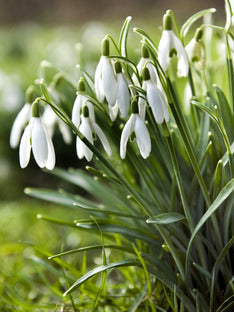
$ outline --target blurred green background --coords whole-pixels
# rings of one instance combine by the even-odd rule
[[[188,1],[126,0],[112,1],[102,0],[98,1],[88,0],[52,0],[48,1],[36,0],[0,0],[0,170],[0,260],[1,264],[0,275],[0,311],[14,311],[14,306],[26,300],[31,300],[47,292],[47,288],[44,289],[44,282],[39,277],[38,269],[32,267],[29,259],[32,252],[30,248],[18,241],[26,241],[39,245],[53,252],[58,252],[58,248],[63,244],[71,248],[77,248],[82,239],[77,233],[44,223],[36,218],[37,213],[43,213],[63,218],[64,214],[70,220],[76,219],[72,211],[67,211],[62,208],[33,200],[24,195],[24,188],[28,186],[34,187],[38,186],[55,188],[66,187],[58,180],[39,169],[31,158],[30,164],[25,170],[20,169],[18,159],[18,150],[12,150],[9,146],[9,136],[12,122],[25,101],[24,95],[27,88],[38,76],[39,63],[45,59],[64,72],[74,82],[78,82],[78,74],[75,65],[80,62],[92,72],[99,57],[100,41],[106,33],[110,33],[117,39],[124,19],[129,15],[133,16],[132,27],[137,26],[143,28],[154,38],[158,38],[163,14],[168,9],[173,9],[180,25],[191,15],[200,10],[214,6],[217,10],[215,18],[220,21],[224,20],[224,1]],[[57,165],[64,167],[79,167],[83,164],[76,158],[74,143],[69,147],[65,146],[60,135],[55,133],[55,145],[57,157]],[[139,38],[131,37],[132,45],[139,46]],[[82,44],[87,62],[82,58],[81,47],[78,43]],[[11,296],[12,292],[17,300],[13,305]],[[32,286],[35,281],[37,286],[36,290]]]

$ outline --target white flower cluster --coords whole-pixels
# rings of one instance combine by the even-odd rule
[[[167,13],[164,17],[164,28],[158,47],[158,61],[160,69],[151,58],[146,44],[142,43],[142,56],[131,77],[127,71],[124,57],[119,61],[110,56],[109,40],[106,36],[102,42],[102,53],[94,75],[94,83],[90,83],[85,77],[81,77],[78,86],[77,96],[73,106],[71,119],[73,123],[90,144],[94,144],[94,137],[99,138],[107,154],[112,155],[111,147],[104,133],[95,120],[95,112],[92,99],[88,95],[86,91],[86,83],[92,89],[96,95],[95,101],[101,105],[107,104],[110,119],[113,123],[116,119],[119,111],[122,119],[127,119],[122,131],[120,142],[120,156],[123,160],[126,156],[127,143],[133,132],[135,133],[135,139],[142,157],[147,158],[151,151],[151,143],[150,134],[145,122],[147,106],[156,123],[161,124],[169,121],[168,99],[165,90],[165,82],[166,72],[169,66],[171,58],[176,55],[178,59],[177,66],[177,76],[188,76],[189,67],[188,54],[192,59],[202,58],[202,54],[198,39],[189,44],[186,51],[183,45],[172,29],[172,17]],[[42,117],[40,117],[38,103],[34,102],[31,114],[31,103],[26,103],[18,115],[13,125],[10,140],[10,146],[15,147],[20,143],[20,150],[19,154],[21,167],[25,168],[29,162],[31,149],[38,166],[52,170],[55,164],[55,155],[52,140],[54,125],[58,124],[66,143],[71,142],[71,133],[64,122],[58,118],[49,105],[45,107]],[[76,137],[76,149],[78,158],[81,159],[85,157],[87,161],[91,161],[93,153],[87,145],[83,142],[82,137]],[[128,114],[131,106],[131,115]]]

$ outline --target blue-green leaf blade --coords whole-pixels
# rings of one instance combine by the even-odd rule
[[[147,219],[146,222],[149,223],[164,224],[168,224],[180,221],[185,219],[185,216],[182,214],[175,212],[168,212],[170,213],[165,213],[157,215]]]

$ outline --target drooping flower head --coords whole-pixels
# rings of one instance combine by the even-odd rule
[[[81,119],[81,123],[79,127],[79,130],[89,142],[93,145],[93,134],[96,134],[97,136],[100,140],[107,154],[110,156],[112,153],[110,145],[103,131],[102,130],[92,118],[91,120],[89,113],[89,109],[87,105],[84,105],[83,107]],[[85,157],[87,161],[91,161],[92,159],[93,153],[85,143],[77,136],[76,143],[76,149],[78,158],[81,159]]]
[[[19,144],[23,131],[25,127],[28,123],[31,117],[31,104],[35,98],[36,96],[36,91],[35,86],[32,85],[27,89],[25,97],[26,98],[26,102],[16,117],[12,126],[11,132],[10,135],[10,145],[12,148],[16,148]]]
[[[29,123],[25,129],[22,137],[20,142],[19,153],[20,166],[23,168],[27,167],[30,159],[31,151],[32,150],[35,160],[39,167],[43,168],[47,168],[48,170],[52,170],[55,165],[55,154],[53,144],[51,139],[48,133],[41,120],[39,113],[39,106],[37,101],[32,104],[32,116]]]
[[[112,59],[108,58],[109,54],[109,40],[105,37],[102,42],[102,55],[97,66],[95,73],[95,87],[97,98],[99,102],[103,102],[106,97],[108,104],[109,105],[114,106],[116,102],[116,98],[117,86],[113,63]]]
[[[172,30],[172,19],[171,14],[167,12],[164,16],[163,23],[163,29],[162,36],[159,43],[158,48],[158,60],[164,71],[166,71],[169,65],[171,59],[175,54],[178,58],[177,69],[177,75],[180,77],[187,77],[189,68],[187,55],[184,47],[182,43]]]
[[[120,62],[115,62],[115,68],[117,80],[117,85],[116,104],[117,104],[121,114],[124,118],[126,118],[128,114],[130,97],[128,86],[128,82],[127,79],[122,71],[122,68]]]
[[[123,160],[126,156],[127,143],[132,133],[134,132],[136,137],[136,141],[142,157],[145,159],[148,157],[151,151],[151,141],[149,133],[144,121],[139,115],[138,106],[137,100],[135,98],[132,103],[132,113],[130,117],[124,127],[121,135],[120,146],[120,156]]]
[[[143,82],[142,87],[146,92],[146,98],[148,103],[152,110],[153,115],[155,120],[158,124],[169,121],[169,114],[167,102],[165,94],[161,91],[157,85],[151,79],[149,70],[146,66],[142,72],[142,76]],[[141,115],[143,119],[145,115],[145,109],[146,103],[144,99],[140,99],[139,101],[139,105],[140,117]]]
[[[201,43],[201,39],[203,34],[203,30],[200,28],[198,28],[195,34],[194,38],[192,38],[190,42],[187,44],[185,48],[188,55],[189,60],[193,63],[199,63],[200,65],[200,69],[204,68],[203,67],[204,59],[204,53],[203,48]]]
[[[152,63],[152,61],[149,56],[149,52],[145,44],[142,44],[141,51],[141,58],[138,64],[137,65],[137,69],[140,76],[141,78],[142,74],[142,71],[145,66],[149,69],[151,77],[152,80],[156,83],[158,79],[157,71],[155,67]],[[138,79],[134,73],[132,76],[132,79],[135,85],[140,86],[139,80]]]
[[[78,89],[77,96],[74,103],[72,111],[72,121],[75,125],[78,129],[79,128],[81,115],[83,106],[86,104],[88,105],[89,109],[89,114],[91,119],[95,120],[93,105],[89,102],[87,97],[81,93],[85,92],[86,88],[85,87],[85,83],[83,77],[81,77],[78,83]]]

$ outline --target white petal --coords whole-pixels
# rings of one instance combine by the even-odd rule
[[[80,140],[78,136],[77,135],[76,142],[76,150],[78,158],[81,159],[84,157],[84,151],[83,147],[84,145],[82,141]]]
[[[164,117],[164,112],[163,105],[167,105],[166,101],[161,93],[161,92],[157,86],[150,81],[147,81],[147,99],[149,104],[151,108],[155,119],[157,123],[161,124],[163,122],[165,115]]]
[[[160,64],[164,71],[166,70],[169,64],[170,60],[169,53],[171,48],[170,44],[171,38],[171,31],[167,30],[163,30],[161,39],[160,40],[158,47],[158,60]]]
[[[46,136],[48,148],[48,157],[46,163],[46,168],[49,170],[53,170],[55,165],[55,153],[54,148],[51,137],[49,135],[45,128],[44,130],[46,135]]]
[[[104,100],[105,95],[104,94],[102,82],[102,71],[104,56],[101,56],[101,57],[97,66],[95,73],[94,82],[95,80],[95,87],[97,98],[99,102],[103,102]]]
[[[32,133],[31,137],[32,143],[32,149],[35,160],[37,162],[38,166],[42,168],[46,166],[46,164],[48,157],[48,145],[46,135],[41,123],[41,121],[39,117],[35,117],[31,118],[34,119],[34,123],[32,129]]]
[[[26,123],[30,120],[31,114],[31,105],[28,103],[26,103],[20,111],[17,116],[13,124],[10,135],[10,145],[12,148],[16,148],[18,145],[20,141],[21,136]]]
[[[89,115],[90,121],[91,119],[94,123],[95,121],[95,114],[93,104],[91,102],[87,101],[86,103],[88,107],[89,111]]]
[[[20,142],[19,151],[19,159],[21,168],[25,168],[28,164],[30,159],[31,147],[31,136],[32,122],[30,122],[25,129],[22,137]]]
[[[126,156],[126,149],[128,140],[132,132],[133,132],[136,118],[136,114],[132,114],[125,125],[121,134],[120,147],[120,156],[123,160]]]
[[[155,83],[157,83],[158,79],[158,77],[156,69],[154,65],[150,62],[147,63],[147,68],[149,69],[151,80]]]
[[[174,37],[173,37],[175,48],[177,52],[178,61],[177,68],[177,75],[180,77],[185,77],[188,75],[189,65],[187,56],[186,51],[182,43],[177,36],[173,33]]]
[[[167,99],[166,101],[166,96],[162,93],[160,89],[159,90],[159,94],[161,101],[163,109],[164,114],[164,118],[165,122],[168,122],[169,120],[169,113]]]
[[[95,132],[99,138],[106,152],[110,157],[112,153],[110,145],[104,133],[100,127],[95,123],[92,124],[92,125]]]
[[[188,114],[190,112],[191,106],[191,102],[190,102],[192,98],[192,94],[190,84],[187,82],[184,89],[184,108],[186,113]]]
[[[66,144],[70,144],[72,142],[72,138],[70,128],[60,119],[58,119],[58,123],[59,129],[63,137],[63,139]]]
[[[136,140],[141,154],[143,158],[147,158],[149,155],[151,151],[151,141],[149,133],[147,128],[143,120],[137,114],[136,119],[135,126],[135,130]]]
[[[92,131],[90,123],[89,118],[83,118],[82,121],[81,125],[79,129],[82,134],[86,137],[91,144],[93,144],[93,138]],[[87,160],[87,161],[91,161],[93,154],[93,152],[80,140],[76,140],[81,142],[78,143],[80,147],[81,145],[81,151],[82,149],[81,155],[83,154]],[[77,150],[78,156],[80,159],[79,154],[80,152]],[[78,149],[78,146],[77,147]]]
[[[45,108],[44,112],[41,118],[41,119],[49,134],[52,138],[54,132],[55,126],[57,120],[57,116],[50,106],[48,104]]]
[[[103,90],[106,97],[107,101],[109,105],[114,106],[116,101],[117,91],[117,83],[115,77],[113,66],[111,60],[107,58],[104,58],[103,61],[102,74],[102,78]]]
[[[142,73],[142,71],[144,67],[146,62],[148,59],[149,58],[144,58],[142,57],[137,65],[137,68],[140,76]]]
[[[73,123],[74,123],[77,128],[79,127],[80,123],[80,113],[82,106],[84,102],[84,96],[83,96],[79,94],[78,94],[74,103],[72,111],[72,117],[71,119]]]
[[[118,107],[117,102],[114,106],[108,105],[109,112],[109,116],[112,122],[116,120],[118,113]]]
[[[128,114],[130,97],[129,93],[128,86],[126,79],[124,77],[123,73],[118,73],[117,76],[117,103],[120,110],[121,115],[125,118],[126,118]]]

